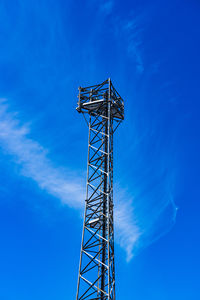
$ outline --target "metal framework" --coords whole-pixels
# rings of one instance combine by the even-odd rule
[[[115,276],[114,253],[114,238],[113,215],[113,134],[124,118],[124,101],[114,87],[110,79],[109,79],[98,85],[83,88],[79,86],[79,97],[77,111],[85,115],[89,128],[88,158],[87,169],[87,186],[85,206],[85,212],[83,229],[78,282],[76,300],[94,299],[109,300],[115,300]]]

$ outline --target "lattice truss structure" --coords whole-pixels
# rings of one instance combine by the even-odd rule
[[[108,79],[101,84],[83,88],[79,87],[79,98],[77,111],[84,114],[88,124],[89,128],[88,159],[87,168],[87,186],[85,206],[85,211],[81,250],[79,271],[77,293],[76,299],[81,300],[90,299],[115,300],[115,276],[114,253],[113,198],[113,134],[124,118],[124,102],[119,94],[115,89],[110,79]]]

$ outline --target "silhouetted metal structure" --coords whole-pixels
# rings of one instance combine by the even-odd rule
[[[124,118],[124,101],[114,87],[110,79],[109,79],[98,85],[83,88],[79,88],[79,96],[77,111],[88,116],[89,135],[88,152],[87,177],[87,186],[82,240],[77,292],[76,300],[95,299],[108,300],[115,300],[115,276],[114,253],[114,239],[113,216],[113,134]]]

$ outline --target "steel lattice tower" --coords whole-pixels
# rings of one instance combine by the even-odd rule
[[[82,240],[78,281],[76,300],[94,299],[109,300],[115,300],[115,276],[114,253],[114,239],[113,216],[113,134],[124,118],[124,104],[123,100],[112,84],[110,78],[101,84],[83,88],[79,87],[79,98],[77,111],[84,114],[88,117],[89,135],[87,173],[87,186]]]

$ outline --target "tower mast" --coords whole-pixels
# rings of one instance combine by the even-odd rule
[[[114,87],[110,78],[100,84],[84,88],[79,86],[79,97],[77,111],[87,117],[89,129],[88,151],[87,174],[87,182],[85,206],[85,212],[82,239],[78,280],[77,293],[76,300],[90,300],[94,299],[107,300],[115,300],[115,276],[114,253],[114,231],[113,208],[113,134],[124,118],[124,101]]]

